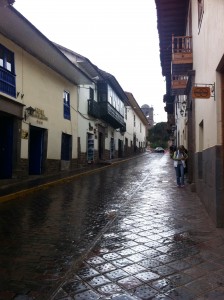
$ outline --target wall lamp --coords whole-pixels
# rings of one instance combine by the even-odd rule
[[[33,115],[33,114],[36,110],[36,109],[30,106],[26,108],[25,111],[25,112],[24,116],[25,122],[28,117]]]

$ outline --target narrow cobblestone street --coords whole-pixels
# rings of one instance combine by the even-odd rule
[[[118,300],[145,299],[178,299],[182,300],[195,299],[199,300],[208,299],[213,300],[224,299],[224,230],[215,228],[195,193],[191,193],[189,185],[184,188],[177,188],[172,162],[167,154],[147,154],[142,156],[109,168],[88,176],[28,195],[22,199],[18,199],[0,204],[1,223],[1,277],[0,300],[12,299],[23,300],[39,299],[64,300],[114,299]]]

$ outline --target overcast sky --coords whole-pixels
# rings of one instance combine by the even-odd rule
[[[154,119],[156,122],[167,121],[167,115],[164,109],[163,96],[165,93],[165,81],[161,74],[156,10],[154,0],[42,0],[16,0],[14,7],[22,14],[50,40],[70,49],[86,57],[101,69],[115,76],[124,91],[131,92],[140,106],[147,104],[154,107]]]

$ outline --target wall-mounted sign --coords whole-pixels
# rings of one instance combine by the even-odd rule
[[[45,115],[44,110],[37,108],[35,108],[35,110],[32,116],[38,119],[42,120],[46,120],[47,122],[48,119]]]
[[[211,96],[211,91],[210,87],[194,86],[192,89],[192,98],[196,98],[209,99]]]

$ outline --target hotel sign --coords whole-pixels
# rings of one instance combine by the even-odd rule
[[[211,91],[210,87],[194,86],[192,89],[192,98],[196,98],[209,99],[211,96]]]

